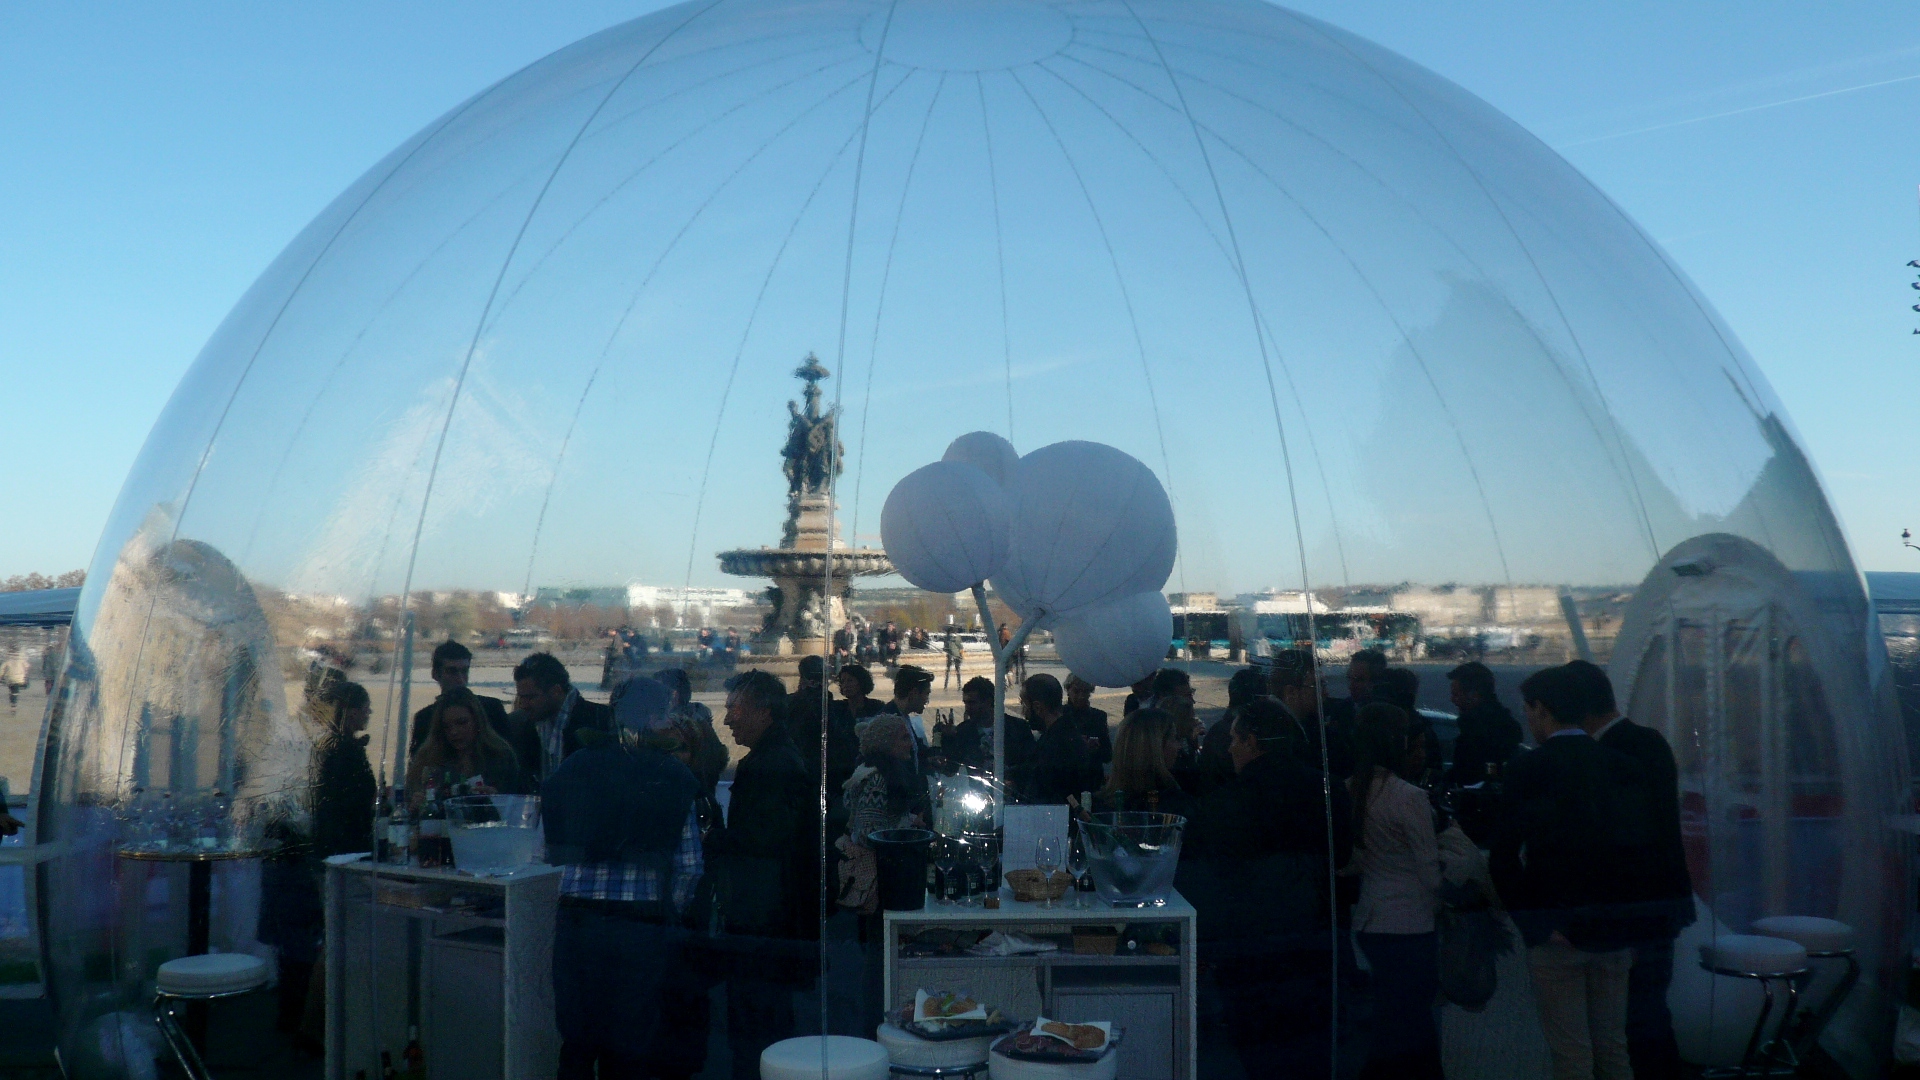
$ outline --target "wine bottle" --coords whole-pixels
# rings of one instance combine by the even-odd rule
[[[415,853],[414,832],[412,816],[404,788],[394,788],[392,802],[392,816],[388,830],[392,851],[392,859],[397,864],[405,865]]]
[[[426,1076],[424,1060],[424,1052],[419,1041],[417,1025],[409,1025],[409,1040],[402,1053],[403,1075],[407,1080],[425,1080]]]
[[[373,847],[376,862],[385,863],[394,861],[390,834],[393,810],[390,790],[382,783],[376,803],[373,830]]]
[[[419,865],[423,868],[442,868],[449,861],[443,849],[449,846],[446,835],[446,822],[444,808],[440,801],[437,787],[429,786],[423,806],[418,828],[418,838],[416,844]]]

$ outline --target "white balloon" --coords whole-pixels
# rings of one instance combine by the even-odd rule
[[[1007,557],[1010,545],[1010,518],[1008,500],[998,485],[982,470],[966,462],[942,461],[922,467],[900,480],[888,495],[882,511],[881,530],[885,551],[900,575],[918,588],[949,593],[964,590],[994,575]]]
[[[1061,661],[1073,674],[1097,686],[1114,687],[1128,686],[1161,666],[1169,647],[1174,624],[1166,598],[1158,591],[1137,593],[1085,609],[1058,622],[1053,629],[1054,642]]]
[[[1140,461],[1109,445],[1072,440],[1044,447],[1022,458],[1009,494],[1013,521],[1013,548],[992,583],[1001,598],[1024,617],[1053,619],[1115,598],[1161,589],[1172,571],[1177,547],[1177,534],[1171,505],[1156,475]]]
[[[1010,488],[1021,457],[1009,441],[995,433],[987,431],[975,431],[956,438],[945,451],[942,460],[967,462],[978,467],[1003,488]]]

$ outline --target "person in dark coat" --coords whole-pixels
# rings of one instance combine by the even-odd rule
[[[1440,769],[1442,761],[1442,749],[1436,732],[1418,708],[1419,678],[1417,671],[1404,667],[1389,667],[1379,678],[1375,686],[1373,700],[1393,705],[1407,716],[1409,723],[1410,752],[1396,770],[1402,777],[1417,786],[1428,787],[1431,776]],[[1356,740],[1358,718],[1356,712]]]
[[[729,1040],[736,1080],[758,1080],[760,1055],[767,1046],[795,1034],[793,993],[811,982],[817,971],[810,948],[797,945],[819,939],[819,818],[817,773],[808,769],[786,726],[787,694],[778,679],[765,671],[751,670],[729,679],[725,722],[737,743],[749,749],[736,768],[723,840],[718,846],[724,878],[721,909],[725,931],[739,954],[727,979]]]
[[[664,1030],[692,1033],[707,1033],[712,1018],[711,990],[722,978],[725,964],[712,936],[716,886],[716,846],[723,833],[723,813],[717,798],[717,785],[729,763],[729,752],[716,733],[709,708],[693,699],[690,676],[682,668],[659,669],[653,677],[672,692],[667,731],[648,740],[689,768],[698,786],[693,805],[698,820],[706,866],[689,905],[681,911],[685,930],[684,961],[661,989],[660,1024]],[[709,1047],[704,1036],[657,1042],[649,1059],[661,1080],[689,1080],[704,1070]]]
[[[1529,948],[1529,967],[1556,1076],[1594,1076],[1606,1080],[1632,1076],[1626,1034],[1631,946],[1643,937],[1639,867],[1652,858],[1650,785],[1644,768],[1626,755],[1602,745],[1582,728],[1586,702],[1565,668],[1548,668],[1530,675],[1520,688],[1537,748],[1518,757],[1506,768],[1499,817],[1489,862],[1494,884]]]
[[[1151,704],[1153,696],[1153,683],[1158,671],[1147,674],[1129,686],[1130,692],[1124,700],[1122,710],[1122,718],[1140,708]]]
[[[473,656],[471,651],[457,641],[447,640],[434,648],[431,658],[431,674],[443,695],[458,690],[468,690]],[[484,712],[486,721],[502,739],[513,745],[515,741],[514,727],[505,704],[496,698],[475,694],[475,698]],[[426,739],[435,705],[431,703],[414,713],[410,727],[409,758],[418,751]],[[516,753],[522,752],[524,747],[515,746]]]
[[[1478,662],[1467,662],[1448,671],[1450,701],[1458,711],[1458,733],[1446,779],[1453,785],[1471,785],[1488,779],[1488,765],[1504,763],[1512,758],[1525,740],[1521,725],[1497,699],[1494,676],[1487,666]]]
[[[664,1027],[662,1001],[682,962],[682,914],[692,902],[704,864],[695,800],[699,784],[684,764],[655,746],[652,739],[669,731],[671,693],[659,683],[640,676],[618,686],[614,711],[619,729],[567,758],[548,778],[541,795],[548,861],[562,867],[552,962],[555,1022],[562,1038],[558,1074],[561,1080],[580,1080],[685,1075],[677,1045],[688,1033]]]
[[[831,707],[843,703],[833,700],[826,688],[825,660],[817,654],[800,659],[797,687],[787,701],[787,729],[817,786],[821,767],[821,716],[826,715],[827,742],[826,781],[831,811],[838,808],[842,800],[842,786],[855,769],[859,753],[854,718],[845,710]]]
[[[1327,710],[1345,699],[1328,699],[1319,681],[1315,657],[1310,651],[1302,649],[1276,652],[1269,671],[1269,690],[1294,720],[1297,737],[1288,743],[1303,763],[1318,772],[1325,766],[1335,780],[1344,781],[1353,771],[1351,708],[1344,709],[1348,718],[1338,724],[1327,719]]]
[[[1352,843],[1351,805],[1343,785],[1326,785],[1323,775],[1288,752],[1294,720],[1274,698],[1255,698],[1236,718],[1229,750],[1237,773],[1232,782],[1201,799],[1187,834],[1197,849],[1191,859],[1183,849],[1181,890],[1199,909],[1201,958],[1211,963],[1227,1006],[1228,1029],[1248,1077],[1323,1076],[1330,1072],[1333,924],[1329,879],[1350,858]]]
[[[571,683],[567,668],[550,653],[530,654],[512,670],[516,687],[514,731],[508,742],[515,748],[523,768],[538,785],[567,757],[584,746],[609,736],[613,725],[609,707],[585,699]]]
[[[860,664],[843,664],[835,674],[835,681],[843,697],[832,706],[845,716],[849,727],[879,714],[883,707],[883,703],[871,697],[875,684],[871,672]]]
[[[1633,960],[1628,983],[1627,1043],[1636,1080],[1674,1080],[1683,1068],[1667,998],[1673,975],[1675,937],[1697,917],[1681,830],[1677,767],[1673,751],[1662,733],[1620,716],[1610,679],[1600,667],[1582,660],[1564,665],[1580,697],[1584,729],[1604,747],[1622,753],[1642,766],[1650,784],[1653,857],[1639,866],[1641,901],[1650,908],[1649,933],[1633,943]]]
[[[1104,786],[1105,776],[1093,762],[1080,728],[1064,717],[1064,690],[1053,675],[1037,674],[1022,682],[1020,702],[1028,724],[1040,726],[1042,732],[1035,748],[1032,782],[1022,791],[1022,801],[1033,803],[1064,804],[1068,797],[1097,790]]]
[[[371,850],[377,784],[366,754],[366,729],[371,715],[369,695],[361,685],[340,680],[329,685],[316,705],[327,728],[311,755],[309,782],[311,828],[304,837],[292,822],[278,820],[267,827],[268,838],[280,844],[273,855],[262,862],[257,939],[276,948],[278,968],[277,1030],[298,1032],[309,1009],[310,990],[320,988],[324,974],[318,966],[325,923],[321,892],[324,859],[334,855]]]
[[[1256,667],[1246,667],[1235,672],[1228,682],[1228,706],[1221,718],[1208,729],[1202,741],[1195,776],[1198,787],[1195,795],[1203,795],[1230,782],[1235,775],[1230,752],[1233,724],[1238,715],[1251,701],[1267,692],[1268,680]]]
[[[1108,766],[1113,760],[1112,740],[1107,712],[1091,706],[1091,696],[1095,688],[1090,682],[1070,674],[1064,686],[1066,694],[1065,717],[1079,729],[1083,737],[1089,740],[1089,751],[1095,766]]]
[[[964,720],[942,736],[941,754],[954,764],[984,773],[991,773],[994,762],[993,740],[994,736],[993,710],[994,688],[991,679],[975,676],[962,689]],[[1004,743],[1009,781],[1016,789],[1031,782],[1035,743],[1031,730],[1020,718],[1003,717],[1006,733]]]

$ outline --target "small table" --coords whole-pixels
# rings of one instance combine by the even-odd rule
[[[518,1080],[551,1077],[557,1065],[560,1039],[553,1018],[551,955],[561,872],[558,866],[530,865],[507,877],[478,877],[459,871],[374,863],[362,855],[328,859],[326,883],[326,1078],[346,1080],[360,1070],[378,1076],[380,1050],[400,1053],[411,1025],[418,1024],[430,1078]]]
[[[930,904],[921,910],[884,912],[883,1002],[889,1011],[907,1004],[916,989],[968,989],[1010,1014],[1034,1010],[1061,1020],[1111,1020],[1125,1030],[1118,1047],[1120,1077],[1194,1079],[1197,1068],[1197,915],[1190,903],[1171,889],[1164,907],[1118,908],[1092,897],[1086,909],[1017,901],[1003,887],[998,909]],[[903,957],[903,942],[929,929],[992,930],[1021,933],[1060,945],[1052,952],[1010,956]],[[1159,924],[1177,928],[1177,955],[1106,955],[1073,952],[1073,929],[1131,927]],[[994,1001],[992,985],[1007,988],[1016,998]],[[1034,979],[1036,994],[1025,993],[1024,981]]]
[[[214,863],[267,857],[275,852],[274,848],[210,849],[182,847],[173,849],[119,848],[114,851],[117,858],[138,863],[186,864],[188,868],[186,955],[204,955],[210,950],[211,871]],[[209,1005],[203,999],[187,1002],[183,1030],[196,1051],[204,1052]]]

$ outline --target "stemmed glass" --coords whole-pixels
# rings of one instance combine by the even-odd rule
[[[1048,836],[1039,838],[1035,842],[1035,867],[1043,875],[1044,899],[1043,907],[1050,910],[1053,906],[1051,880],[1053,872],[1061,865],[1061,842],[1059,837]]]
[[[1073,907],[1079,909],[1086,908],[1085,897],[1079,888],[1079,883],[1088,872],[1088,866],[1084,843],[1069,845],[1066,869],[1073,879],[1072,888],[1074,895]]]
[[[954,871],[958,863],[956,848],[959,842],[945,838],[938,845],[935,861],[939,890],[934,902],[943,906],[953,903],[964,903],[966,892],[964,877],[957,892],[954,888]]]

